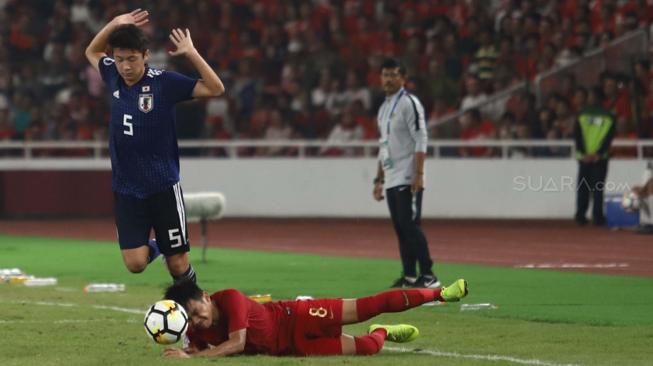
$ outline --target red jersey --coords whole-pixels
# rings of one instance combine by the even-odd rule
[[[290,324],[290,319],[297,302],[289,301],[271,302],[263,304],[255,302],[239,291],[234,289],[227,289],[216,292],[210,297],[219,311],[219,321],[208,329],[195,331],[191,326],[186,333],[191,347],[195,347],[201,350],[210,346],[216,346],[228,340],[229,333],[244,329],[247,329],[244,353],[249,354],[283,355],[292,353],[292,339],[293,335]]]
[[[466,141],[471,140],[480,140],[493,139],[495,131],[494,126],[491,122],[483,121],[479,126],[475,127],[469,127],[464,129],[461,133],[461,139]],[[476,146],[471,147],[461,147],[460,150],[462,154],[466,153],[471,156],[483,156],[487,154],[491,149],[487,147]]]

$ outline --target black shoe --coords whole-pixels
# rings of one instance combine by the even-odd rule
[[[412,286],[412,287],[417,288],[439,288],[441,284],[436,275],[421,275],[415,282]]]
[[[413,286],[415,282],[412,282],[408,280],[404,277],[402,276],[393,283],[390,287],[393,288],[408,288],[413,287]]]
[[[588,224],[588,220],[584,217],[580,218],[575,218],[575,221],[578,226],[584,226]]]
[[[635,231],[637,234],[648,235],[653,234],[653,225],[649,224],[641,224],[643,225],[639,225],[635,230]]]
[[[606,220],[603,218],[593,219],[593,225],[599,227],[607,226],[606,225]]]

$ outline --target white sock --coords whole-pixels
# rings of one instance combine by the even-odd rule
[[[645,198],[640,200],[640,210],[639,208],[640,216],[640,225],[653,225],[653,216],[651,210],[653,207],[653,196],[649,195],[649,196]]]

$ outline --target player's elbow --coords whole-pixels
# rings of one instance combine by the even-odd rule
[[[224,85],[221,83],[210,89],[212,98],[213,97],[217,97],[222,95],[225,93],[225,89]]]
[[[232,352],[236,354],[244,352],[246,343],[245,341],[241,341],[243,342],[239,342],[235,343],[232,349]]]
[[[88,46],[85,51],[85,55],[87,59],[87,60],[91,60],[92,58],[93,53]]]
[[[96,65],[99,60],[103,55],[103,54],[91,49],[90,46],[86,48],[85,53],[86,58],[92,65],[96,66]]]
[[[89,44],[85,50],[85,54],[87,58],[90,58],[97,54],[98,52],[91,47],[91,44]]]
[[[209,83],[202,81],[197,84],[197,85],[193,92],[193,97],[217,97],[222,95],[225,91],[224,85],[221,83]]]

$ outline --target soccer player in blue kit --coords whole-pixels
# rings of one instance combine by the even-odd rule
[[[173,29],[169,37],[177,49],[168,53],[172,56],[185,55],[201,76],[200,80],[187,77],[178,73],[150,68],[146,63],[148,59],[147,41],[140,27],[148,22],[148,12],[138,9],[131,12],[117,16],[96,35],[87,48],[85,54],[91,65],[99,71],[105,83],[111,99],[111,113],[109,131],[109,143],[112,167],[112,188],[114,195],[115,222],[123,260],[128,270],[133,273],[141,273],[152,260],[162,253],[171,276],[176,280],[187,279],[196,281],[196,275],[188,259],[189,245],[182,192],[179,182],[179,158],[175,122],[175,103],[198,97],[214,97],[224,93],[223,83],[194,47],[188,30]],[[149,240],[153,228],[156,240]],[[107,46],[112,52],[112,58],[106,54]]]

